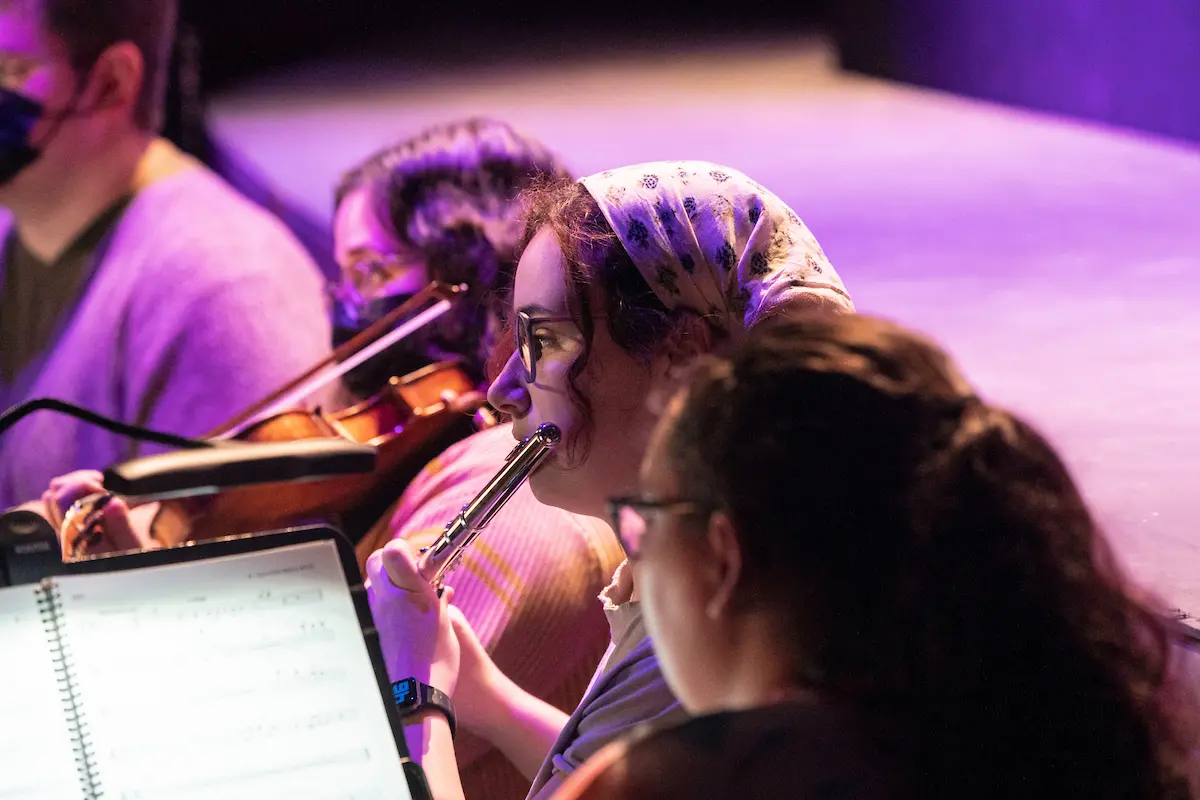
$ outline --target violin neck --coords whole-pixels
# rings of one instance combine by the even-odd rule
[[[235,437],[265,414],[277,411],[281,405],[291,406],[325,387],[353,366],[352,360],[395,328],[400,321],[414,314],[429,301],[452,302],[466,290],[465,286],[450,286],[435,280],[403,304],[343,344],[302,374],[254,404],[206,435],[210,439],[226,439]],[[441,314],[435,314],[421,321],[417,328]]]

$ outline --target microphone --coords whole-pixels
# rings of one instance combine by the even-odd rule
[[[54,398],[36,398],[11,407],[0,414],[0,436],[25,417],[39,411],[49,411],[74,417],[89,424],[109,431],[125,437],[185,449],[215,447],[217,443],[189,438],[150,429],[127,423],[101,415],[87,408]]]

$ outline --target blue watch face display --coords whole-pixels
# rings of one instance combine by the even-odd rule
[[[451,736],[456,734],[456,723],[451,699],[436,688],[424,684],[415,678],[411,677],[391,684],[392,697],[395,706],[402,717],[428,709],[436,710],[443,714],[449,724]]]
[[[413,677],[392,683],[392,689],[393,699],[396,705],[401,707],[414,704],[417,700],[417,682]]]

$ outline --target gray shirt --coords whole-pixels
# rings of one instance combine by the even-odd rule
[[[639,603],[628,598],[632,585],[625,573],[629,565],[621,564],[611,584],[601,596],[612,634],[612,642],[583,698],[567,722],[541,767],[526,800],[549,800],[563,780],[603,747],[627,734],[643,723],[669,725],[687,719],[686,713],[671,692],[661,672],[649,637],[646,633]]]
[[[28,365],[38,358],[55,337],[56,331],[67,319],[87,280],[109,234],[118,222],[128,203],[127,196],[105,211],[51,262],[45,262],[27,248],[13,229],[5,239],[1,257],[3,283],[0,287],[0,385],[11,384]]]

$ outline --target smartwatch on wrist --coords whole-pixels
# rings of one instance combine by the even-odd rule
[[[453,738],[456,732],[456,722],[451,699],[444,692],[410,677],[391,684],[392,696],[402,719],[420,711],[433,708],[439,711],[446,717]]]

